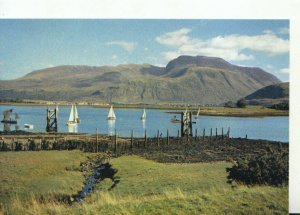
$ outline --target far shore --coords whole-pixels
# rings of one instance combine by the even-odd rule
[[[200,107],[200,111],[199,115],[210,116],[238,117],[257,117],[280,116],[289,116],[289,111],[271,109],[263,106],[248,106],[245,108],[232,108],[217,106],[199,106],[195,105],[191,106],[178,105],[174,104],[175,105],[157,104],[113,104],[115,109],[128,108],[135,108],[140,109],[144,108],[149,109],[173,110],[166,113],[173,114],[179,114],[183,111],[187,109],[188,111],[192,111],[193,115],[196,115],[199,107]],[[57,105],[60,106],[69,106],[73,103],[66,103],[68,102],[62,103],[47,103],[25,102],[0,102],[0,105],[28,106],[46,106],[53,107]],[[77,103],[77,106],[84,107],[105,108],[109,108],[110,104],[93,104]]]

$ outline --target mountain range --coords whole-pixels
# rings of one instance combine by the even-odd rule
[[[281,83],[281,81],[273,75],[259,68],[249,67],[245,67],[234,65],[220,58],[200,56],[181,56],[171,61],[164,67],[159,67],[147,64],[128,64],[124,65],[95,67],[91,66],[72,66],[66,65],[43,69],[31,72],[23,77],[13,80],[0,80],[0,99],[64,100],[65,101],[93,101],[109,103],[111,102],[131,104],[136,103],[157,104],[199,104],[203,105],[212,104],[220,104],[230,100],[235,101],[267,86]]]

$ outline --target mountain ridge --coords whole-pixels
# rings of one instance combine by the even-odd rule
[[[160,67],[148,64],[123,64],[115,66],[103,66],[99,67],[82,65],[63,65],[34,71],[18,79],[7,81],[0,81],[0,99],[38,99],[47,100],[92,101],[127,103],[178,103],[201,104],[219,104],[231,100],[235,100],[246,96],[263,87],[273,84],[282,83],[279,79],[259,68],[245,67],[236,66],[220,58],[200,56],[181,56],[171,61],[164,67]]]

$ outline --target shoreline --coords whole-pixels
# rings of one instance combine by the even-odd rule
[[[200,116],[211,116],[234,117],[270,117],[285,116],[289,116],[289,111],[278,110],[272,109],[262,106],[248,106],[245,108],[229,108],[217,106],[200,106]],[[161,105],[139,104],[114,104],[114,109],[144,109],[142,108],[157,110],[172,110],[165,113],[172,114],[179,114],[179,111],[183,111],[187,109],[192,112],[193,115],[196,115],[199,106],[188,107],[180,105],[176,106],[176,105],[171,106],[167,105]],[[1,102],[0,106],[56,106],[56,104],[33,103],[29,103],[19,102],[21,103],[13,102]],[[106,108],[108,108],[111,106],[109,104],[105,105],[93,104],[77,104],[78,107]],[[69,106],[73,103],[63,103],[57,105],[61,106]]]

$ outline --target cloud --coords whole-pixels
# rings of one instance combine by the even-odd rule
[[[289,28],[283,27],[284,28],[280,28],[277,30],[278,34],[289,34]]]
[[[181,55],[201,55],[219,57],[229,60],[236,61],[243,61],[256,59],[253,55],[240,53],[245,50],[250,50],[254,51],[261,52],[271,55],[277,55],[287,53],[289,50],[289,41],[278,37],[270,32],[266,32],[261,35],[252,36],[242,35],[237,35],[219,36],[209,39],[205,40],[198,38],[193,38],[188,35],[192,31],[186,28],[182,28],[177,31],[171,32],[166,33],[157,37],[156,36],[156,41],[161,44],[166,46],[172,49],[172,50],[162,53],[166,60],[170,60],[175,58]]]
[[[109,46],[113,45],[118,46],[130,53],[137,47],[137,43],[133,42],[121,41],[110,41],[112,42],[108,42],[105,44]]]
[[[116,55],[112,55],[111,59],[115,60],[116,59],[119,57]]]
[[[280,73],[285,74],[289,74],[289,68],[283,68],[279,70]]]

